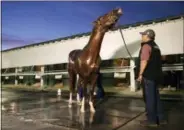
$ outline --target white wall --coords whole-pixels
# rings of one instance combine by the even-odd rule
[[[180,19],[176,20],[175,20],[164,22],[153,24],[135,27],[134,28],[124,29],[123,32],[124,38],[130,52],[133,57],[137,57],[139,52],[141,36],[141,35],[138,33],[150,28],[153,29],[156,33],[156,43],[157,43],[161,50],[162,55],[175,54],[179,54],[184,53],[183,51],[184,41],[184,20]],[[118,29],[115,33],[110,33],[106,34],[105,39],[104,39],[101,51],[101,56],[105,59],[117,58],[126,57],[130,57],[125,49],[123,41],[120,33]]]
[[[56,42],[49,44],[25,48],[4,52],[2,52],[2,68],[17,67],[35,65],[42,65],[51,64],[64,63],[68,62],[68,53],[74,49],[80,49],[84,47],[87,43],[89,39],[89,35],[84,37]],[[154,29],[156,33],[156,42],[160,47],[163,55],[172,54],[179,54],[183,53],[184,33],[184,20],[179,19],[177,20],[168,21],[154,24],[140,26],[132,28],[124,29],[123,28],[123,32],[127,46],[133,56],[136,57],[138,54],[140,46],[140,41],[141,37],[138,33],[142,31],[149,28]],[[129,57],[129,56],[124,46],[124,44],[120,34],[119,30],[115,31],[106,33],[103,41],[101,50],[100,54],[103,59],[111,59],[125,57]]]

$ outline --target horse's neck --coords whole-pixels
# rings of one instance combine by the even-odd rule
[[[98,29],[94,28],[90,37],[90,39],[88,43],[84,48],[85,49],[89,52],[92,57],[92,59],[96,61],[98,58],[100,52],[101,46],[105,33],[105,31],[101,31]]]

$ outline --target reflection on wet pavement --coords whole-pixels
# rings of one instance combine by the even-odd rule
[[[74,103],[73,108],[68,108],[68,104],[67,99],[61,96],[51,95],[41,93],[37,94],[31,93],[18,93],[6,91],[1,95],[5,99],[2,103],[3,107],[2,108],[2,126],[3,130],[34,130],[32,129],[39,130],[66,130],[64,129],[70,130],[74,129],[79,130],[98,130],[127,129],[138,130],[134,127],[140,127],[137,122],[145,119],[144,110],[144,101],[136,99],[114,98],[106,98],[102,101],[96,102],[96,113],[90,113],[87,105],[88,110],[84,113],[80,113],[80,106]],[[175,110],[173,104],[175,103],[168,103],[168,102],[164,104],[167,106],[168,111]],[[176,112],[175,117],[171,114],[169,118],[173,117],[176,119],[179,117],[183,119],[182,114],[178,115]],[[184,105],[180,103],[178,108],[176,110],[181,109],[182,112],[184,112]],[[133,123],[135,125],[129,125]],[[123,126],[126,124],[125,128]]]

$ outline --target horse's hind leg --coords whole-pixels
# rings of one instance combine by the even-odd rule
[[[70,92],[69,103],[69,107],[71,107],[72,103],[72,97],[74,93],[75,89],[76,77],[76,73],[75,75],[74,71],[70,70],[68,71],[69,73],[69,82]]]

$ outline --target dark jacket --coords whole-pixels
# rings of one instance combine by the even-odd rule
[[[140,65],[141,57],[140,59],[141,53],[141,52],[143,45],[148,44],[151,48],[151,53],[150,58],[146,67],[143,73],[143,77],[149,80],[153,80],[159,82],[161,82],[163,77],[162,70],[161,52],[157,44],[153,41],[148,41],[150,42],[143,43],[141,44],[141,48],[140,50],[138,59],[136,65],[137,63],[136,68],[136,76],[137,78],[140,70]]]

